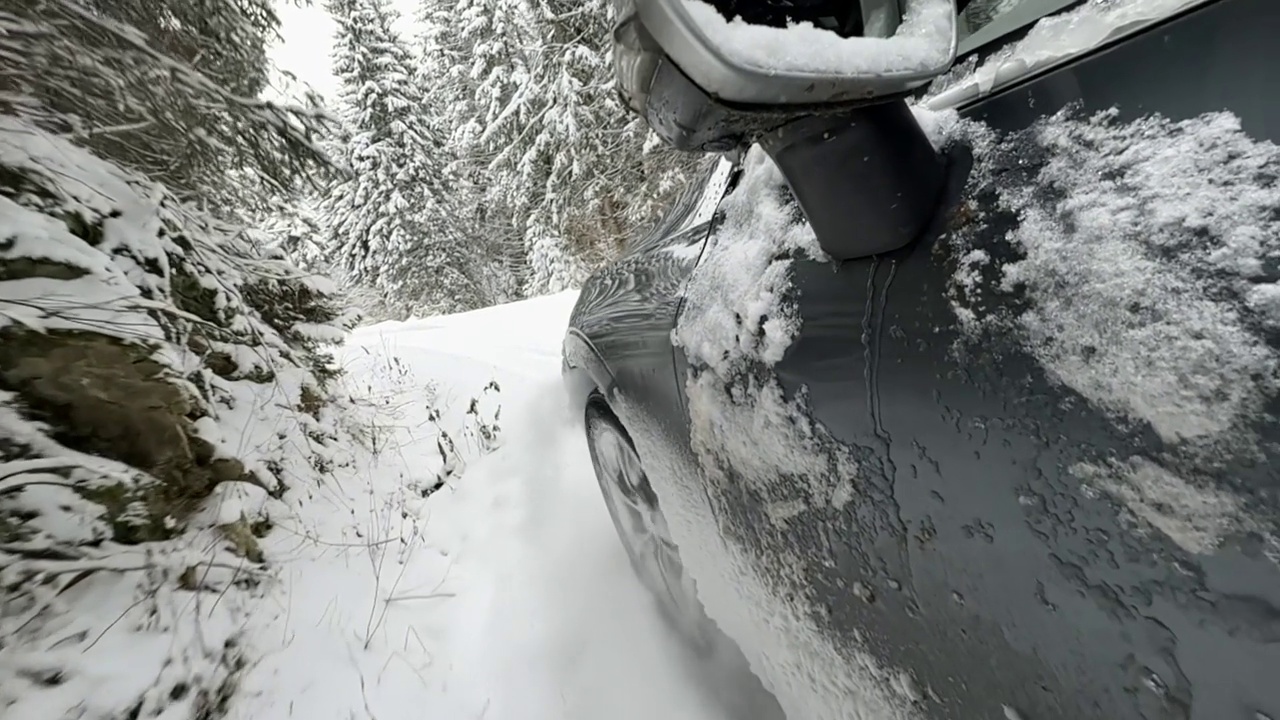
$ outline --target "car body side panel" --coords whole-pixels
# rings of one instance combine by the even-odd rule
[[[1248,508],[1258,528],[1280,517],[1276,498],[1280,432],[1274,397],[1265,416],[1239,428],[1255,440],[1192,452],[1094,403],[1055,379],[1016,337],[984,336],[980,345],[964,335],[949,299],[957,261],[945,239],[892,257],[846,263],[836,272],[814,263],[796,265],[803,330],[776,373],[789,392],[806,388],[813,414],[839,441],[870,452],[862,492],[885,513],[881,523],[866,523],[857,503],[823,519],[833,529],[835,566],[814,569],[814,584],[831,592],[833,631],[875,636],[889,665],[911,668],[938,698],[932,709],[939,717],[999,717],[1003,705],[1039,719],[1238,718],[1280,716],[1280,571],[1261,533],[1214,550],[1182,545],[1133,517],[1144,505],[1098,490],[1098,483],[1139,483],[1139,471],[1221,493]],[[986,100],[965,113],[999,131],[1016,132],[1073,103],[1083,115],[1116,107],[1118,123],[1156,112],[1176,121],[1230,108],[1256,139],[1280,140],[1280,96],[1261,89],[1280,87],[1280,5],[1263,0],[1224,0],[1103,53]],[[990,208],[994,194],[978,186],[966,200],[980,205],[977,233],[989,253],[1013,252],[1001,237],[1017,221]],[[839,590],[854,581],[875,589],[874,604]],[[1090,469],[1118,467],[1126,470],[1091,486]],[[1034,171],[1004,179],[1034,182]],[[1018,160],[1034,167],[1036,152]]]
[[[873,654],[885,667],[909,669],[924,692],[912,701],[929,717],[1070,720],[1280,718],[1280,572],[1273,533],[1280,511],[1280,403],[1272,394],[1256,416],[1233,426],[1234,440],[1194,447],[1163,438],[1140,418],[1122,417],[1056,378],[1018,336],[984,335],[979,343],[964,331],[952,300],[959,257],[946,237],[884,257],[844,263],[838,270],[812,261],[795,264],[802,330],[774,373],[791,398],[800,398],[826,431],[859,458],[858,493],[848,505],[815,508],[780,526],[745,489],[735,518],[719,518],[731,539],[794,558],[829,612],[821,621],[838,642]],[[1230,109],[1255,141],[1280,141],[1280,5],[1269,0],[1221,0],[1090,57],[985,99],[964,113],[1003,133],[1017,133],[1068,105],[1084,116],[1115,107],[1117,124],[1155,113],[1176,121]],[[1019,220],[995,207],[997,191],[980,178],[968,190],[970,236],[990,254],[1017,254],[1004,238]],[[989,174],[990,183],[1032,182],[1046,154],[1030,134],[1025,157],[1010,159],[1014,171]],[[988,275],[976,280],[1003,312],[1022,312],[1018,298],[1000,294],[1000,278]],[[1220,548],[1178,534],[1202,522],[1222,523]],[[1164,498],[1142,495],[1153,486],[1168,492]],[[677,354],[677,373],[690,371]]]
[[[1023,142],[1006,153],[1006,167],[975,176],[953,234],[885,257],[830,266],[801,261],[794,266],[803,329],[772,375],[833,438],[858,457],[857,492],[851,500],[777,522],[746,488],[728,489],[735,517],[715,518],[730,539],[787,555],[825,608],[819,619],[834,640],[914,677],[908,699],[925,717],[1080,720],[1280,718],[1280,552],[1274,538],[1280,503],[1280,404],[1261,377],[1249,378],[1267,398],[1253,419],[1231,426],[1228,441],[1193,447],[1169,440],[1140,418],[1124,417],[1053,375],[1020,336],[988,333],[975,342],[952,303],[959,264],[954,238],[963,235],[995,257],[1017,256],[1006,237],[1019,218],[996,207],[1000,193],[1034,181],[1047,153],[1025,129],[1070,105],[1079,117],[1114,108],[1116,124],[1156,113],[1175,122],[1229,109],[1255,142],[1280,142],[1280,4],[1270,0],[1219,0],[1116,46],[987,97],[962,113]],[[584,287],[566,349],[592,358],[591,383],[626,397],[615,409],[630,429],[657,425],[637,440],[647,468],[667,473],[671,484],[699,483],[682,392],[691,368],[671,342],[681,290],[695,268],[708,226],[655,234]],[[1023,299],[1002,292],[999,277],[986,273],[975,280],[998,312],[1025,312]],[[1271,333],[1266,345],[1276,354],[1280,339]]]
[[[589,344],[607,368],[610,385],[598,388],[606,393],[622,388],[647,406],[679,408],[675,385],[670,333],[673,327],[682,283],[695,264],[709,226],[702,224],[670,236],[659,246],[648,251],[629,255],[593,276],[583,289],[571,322],[575,335]]]
[[[567,382],[573,403],[590,390],[598,390],[609,396],[621,390],[648,413],[679,423],[681,405],[675,375],[671,336],[683,286],[701,255],[715,208],[730,178],[731,166],[722,161],[689,187],[662,221],[649,234],[634,241],[621,259],[597,273],[585,283],[572,314],[564,347]]]

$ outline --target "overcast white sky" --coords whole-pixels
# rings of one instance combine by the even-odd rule
[[[332,100],[336,90],[336,81],[332,73],[330,56],[335,25],[325,8],[323,0],[312,0],[311,6],[299,7],[289,0],[277,0],[277,8],[281,21],[281,34],[283,41],[272,48],[271,58],[281,70],[291,72],[301,81]],[[406,40],[411,40],[412,18],[417,4],[416,0],[392,0],[392,5],[402,16],[398,29]]]

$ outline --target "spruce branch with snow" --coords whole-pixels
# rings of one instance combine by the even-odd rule
[[[227,219],[265,188],[287,188],[328,163],[316,142],[328,119],[317,107],[285,107],[256,98],[266,82],[264,46],[278,24],[269,4],[258,0],[135,0],[128,2],[73,0],[0,0],[0,54],[18,61],[0,64],[0,112],[28,117],[40,127],[66,137],[164,185],[180,199],[202,202],[207,209]]]

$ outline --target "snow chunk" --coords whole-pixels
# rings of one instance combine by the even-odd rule
[[[954,4],[949,1],[927,0],[908,0],[902,24],[891,38],[866,37],[844,38],[833,32],[808,23],[798,23],[785,28],[748,24],[740,18],[728,21],[710,4],[701,0],[684,0],[684,5],[694,23],[730,59],[738,64],[777,74],[864,75],[919,72],[944,66],[950,61],[954,44]]]
[[[1273,284],[1257,285],[1251,289],[1248,296],[1248,304],[1253,310],[1261,315],[1265,323],[1272,327],[1280,327],[1280,283],[1271,283]]]
[[[1182,477],[1146,458],[1136,457],[1124,462],[1113,461],[1106,466],[1080,463],[1072,468],[1072,472],[1083,479],[1094,482],[1121,502],[1138,518],[1161,532],[1183,549],[1193,554],[1208,554],[1217,548],[1224,537],[1232,533],[1250,530],[1252,523],[1245,515],[1240,498],[1209,488],[1197,487]]]
[[[811,509],[833,507],[837,509],[852,498],[851,483],[855,483],[860,468],[857,460],[809,416],[801,402],[787,399],[777,381],[759,381],[749,378],[725,387],[731,377],[703,371],[686,384],[693,448],[705,467],[715,466],[722,458],[731,458],[735,472],[747,486],[792,518]]]
[[[1042,70],[1195,5],[1206,0],[1091,0],[1076,9],[1047,17],[1037,22],[1023,39],[994,53],[980,65],[971,64],[936,80],[931,87],[932,96],[927,101],[927,106],[934,109],[954,107],[980,97],[1009,82]]]
[[[1271,318],[1270,285],[1255,285],[1260,275],[1280,257],[1280,147],[1248,138],[1233,115],[1214,113],[1177,123],[1156,116],[1119,124],[1111,112],[1083,120],[1060,114],[1024,134],[997,142],[985,162],[1000,162],[1002,152],[1024,167],[1029,153],[1046,156],[1035,175],[993,182],[1000,208],[1020,218],[1008,238],[1024,256],[998,268],[1001,284],[993,290],[1026,295],[1027,307],[1015,321],[1029,347],[1053,377],[1101,406],[1146,421],[1166,440],[1212,440],[1255,415],[1280,384],[1280,358],[1254,331],[1257,313]],[[974,284],[973,272],[984,261],[961,239],[956,253],[965,258],[953,282],[953,293]],[[1003,321],[990,317],[976,321],[989,329]],[[962,319],[976,308],[961,304]]]
[[[192,525],[198,527],[209,527],[229,525],[244,520],[251,522],[268,517],[267,509],[272,500],[265,489],[252,483],[231,481],[222,483],[216,486],[197,517],[193,519]]]
[[[800,254],[819,261],[825,259],[814,234],[793,203],[786,202],[787,187],[780,171],[758,146],[745,158],[741,182],[725,199],[721,207],[725,214],[723,222],[713,233],[707,247],[707,261],[700,265],[697,279],[687,288],[685,306],[672,340],[691,357],[706,363],[718,374],[728,376],[733,369],[754,358],[771,365],[780,360],[798,330],[798,321],[786,295],[790,287],[790,266],[792,258]]]
[[[928,138],[935,149],[939,151],[945,149],[952,139],[959,134],[959,128],[966,123],[973,122],[962,119],[956,111],[947,109],[941,110],[935,110],[919,105],[912,105],[912,112],[917,122]]]

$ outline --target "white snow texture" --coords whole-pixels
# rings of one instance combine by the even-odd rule
[[[699,29],[728,57],[742,65],[775,74],[822,75],[843,77],[921,72],[945,66],[951,60],[955,23],[954,6],[951,0],[908,0],[902,23],[891,38],[867,37],[845,38],[809,23],[797,23],[785,29],[749,24],[739,18],[729,22],[711,5],[703,0],[684,0],[683,6]]]
[[[1065,112],[1038,125],[1030,137],[1047,152],[1045,164],[1030,182],[996,183],[1000,206],[1020,219],[1008,239],[1024,256],[999,267],[1003,291],[1025,291],[1030,305],[1015,321],[1029,346],[1053,377],[1103,407],[1148,423],[1167,441],[1214,442],[1255,416],[1280,383],[1280,359],[1259,333],[1259,327],[1276,324],[1277,279],[1264,270],[1280,258],[1280,182],[1280,147],[1251,139],[1231,114],[1215,113],[1176,123],[1154,116],[1121,123],[1112,112],[1082,119]],[[962,287],[988,259],[984,248],[969,247],[958,232],[962,271],[953,282]],[[981,154],[998,151],[1001,143],[977,131]],[[975,309],[962,302],[956,307],[962,318],[971,317]],[[1000,322],[997,317],[978,318],[978,329]]]

